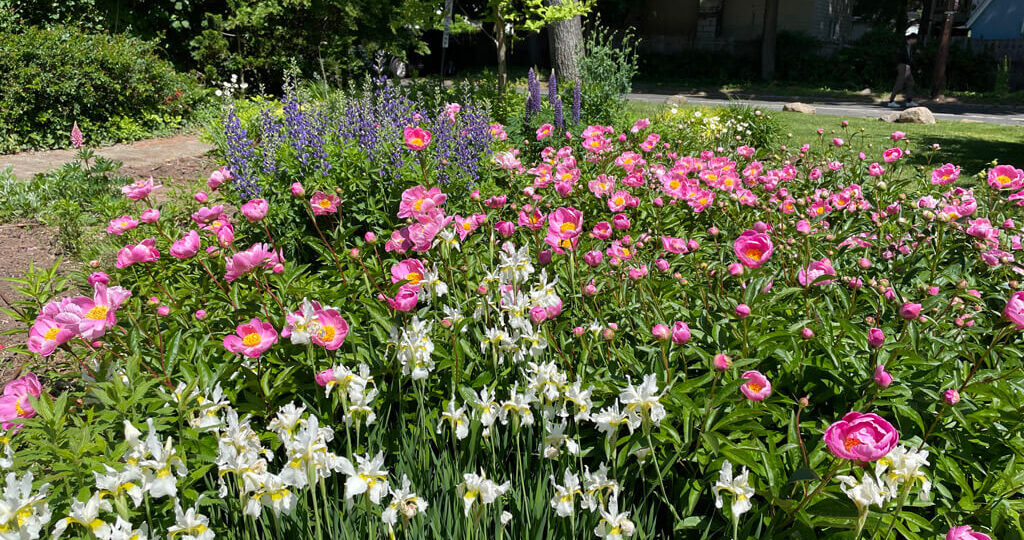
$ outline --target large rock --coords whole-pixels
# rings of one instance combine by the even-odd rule
[[[794,102],[792,103],[788,103],[784,105],[783,110],[789,112],[796,112],[806,114],[816,114],[816,109],[814,106],[798,102]]]
[[[682,94],[679,94],[668,97],[665,102],[670,105],[677,106],[681,105],[686,104],[688,100],[686,96]]]
[[[897,121],[901,114],[900,112],[894,112],[881,115],[878,119],[881,121],[892,123]]]
[[[935,124],[936,122],[932,113],[927,107],[914,107],[903,110],[895,121],[901,123],[930,124]]]

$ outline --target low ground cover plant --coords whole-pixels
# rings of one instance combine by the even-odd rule
[[[259,115],[282,139],[254,135],[229,115],[225,161],[183,212],[154,207],[152,180],[121,187],[133,210],[109,218],[107,242],[117,254],[79,278],[86,293],[53,298],[39,276],[26,276],[15,315],[32,326],[25,347],[41,359],[59,352],[76,368],[62,378],[26,373],[3,390],[6,483],[0,535],[118,538],[528,538],[1018,538],[1022,537],[1021,333],[1024,323],[1019,205],[1024,201],[1024,171],[1006,163],[966,171],[933,148],[925,166],[908,165],[909,140],[895,131],[884,148],[869,148],[856,132],[797,134],[802,141],[754,148],[738,126],[695,152],[681,151],[667,132],[692,119],[558,130],[542,124],[531,138],[546,147],[530,160],[500,123],[486,124],[486,145],[462,172],[445,162],[445,137],[471,138],[463,126],[479,124],[467,106],[381,114],[372,101],[333,120],[297,101]],[[343,133],[363,126],[377,138],[349,140],[343,154],[319,153],[315,133]]]

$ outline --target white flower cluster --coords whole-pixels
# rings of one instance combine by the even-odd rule
[[[882,509],[891,500],[897,497],[903,488],[908,489],[919,481],[922,483],[921,500],[926,501],[930,498],[931,483],[925,475],[923,470],[928,464],[929,451],[920,451],[897,445],[889,454],[875,462],[874,473],[865,472],[860,479],[849,475],[839,475],[835,478],[840,482],[842,491],[854,502],[861,514],[866,513],[872,504]]]

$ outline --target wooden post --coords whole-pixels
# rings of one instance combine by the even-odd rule
[[[958,7],[959,0],[947,0],[945,14],[945,20],[933,71],[932,90],[932,98],[935,99],[941,97],[946,80],[946,67],[948,56],[953,21],[953,17]]]

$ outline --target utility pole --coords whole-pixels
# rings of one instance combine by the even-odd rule
[[[452,16],[453,0],[446,0],[444,11],[443,28],[440,77],[439,88],[443,90],[446,69],[445,62],[445,58],[449,43],[449,38]]]
[[[777,32],[778,24],[779,0],[767,0],[765,4],[765,9],[762,40],[761,73],[763,79],[769,81],[773,80],[775,76]]]
[[[958,8],[959,0],[947,0],[947,4],[945,12],[945,20],[933,71],[932,94],[933,99],[939,98],[942,94],[946,80],[946,69],[953,21],[953,17]]]

